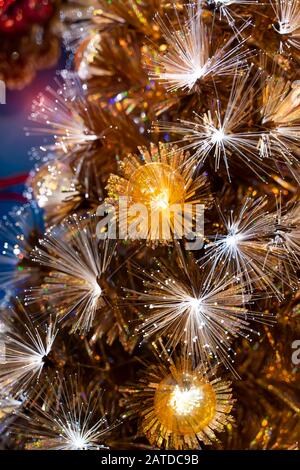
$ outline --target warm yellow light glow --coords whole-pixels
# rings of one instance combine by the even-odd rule
[[[185,184],[184,180],[178,170],[175,170],[167,164],[158,162],[153,162],[141,166],[133,173],[128,183],[127,194],[133,203],[140,203],[145,205],[150,208],[151,207],[164,210],[174,204],[180,204],[184,203],[186,195]]]
[[[151,200],[151,204],[154,209],[161,210],[167,209],[169,205],[169,193],[166,189],[156,196]]]
[[[154,408],[159,421],[169,432],[173,432],[182,435],[191,435],[202,431],[214,418],[216,411],[216,394],[211,384],[201,380],[197,375],[181,373],[183,374],[176,380],[171,374],[164,379],[159,385],[156,391],[154,401]]]
[[[201,401],[203,398],[203,394],[201,389],[196,387],[192,386],[188,389],[180,388],[177,384],[170,398],[170,406],[175,410],[176,414],[186,416],[192,414],[195,410],[195,409],[201,405]]]

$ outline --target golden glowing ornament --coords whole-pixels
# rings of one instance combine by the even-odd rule
[[[175,378],[170,374],[159,384],[154,397],[154,409],[162,425],[170,432],[185,435],[193,435],[203,430],[211,421],[214,417],[216,410],[216,394],[211,384],[207,383],[196,375],[186,374],[182,374],[182,383],[178,384]]]
[[[137,385],[123,389],[127,396],[125,400],[127,411],[127,416],[136,415],[140,416],[140,429],[147,438],[152,446],[168,449],[198,449],[201,442],[208,445],[218,440],[214,431],[223,431],[225,426],[233,420],[230,414],[234,402],[231,391],[231,383],[215,377],[214,370],[207,370],[202,364],[194,368],[189,360],[183,358],[172,360],[164,349],[164,354],[159,354],[159,362],[148,366]]]
[[[178,232],[183,233],[183,217],[192,220],[197,206],[201,204],[206,207],[211,204],[211,196],[208,182],[205,174],[195,175],[195,167],[190,164],[190,154],[181,150],[175,145],[159,143],[158,147],[152,143],[149,150],[145,147],[138,147],[140,155],[129,155],[119,164],[124,176],[111,175],[108,181],[107,189],[109,197],[107,202],[116,206],[121,198],[126,198],[129,207],[134,204],[142,205],[147,211],[147,216],[139,220],[141,237],[149,242],[155,240],[161,242],[172,239]],[[128,213],[126,220],[119,218],[120,225],[130,225],[137,217]],[[166,224],[163,228],[154,225],[160,218],[164,220],[161,224]],[[165,236],[167,231],[170,236]],[[128,238],[131,238],[129,233]]]
[[[185,182],[179,171],[166,163],[158,162],[151,162],[139,167],[133,174],[128,183],[127,192],[132,202],[140,202],[150,207],[152,205],[158,209],[165,210],[173,204],[177,203],[181,204],[184,203],[186,196]]]

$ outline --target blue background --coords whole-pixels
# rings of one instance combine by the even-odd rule
[[[0,180],[7,177],[12,177],[19,174],[29,172],[35,163],[30,160],[29,154],[31,147],[40,145],[42,142],[42,136],[26,137],[24,127],[30,127],[30,123],[28,117],[31,111],[31,104],[34,98],[41,92],[43,92],[47,85],[52,84],[57,70],[64,68],[65,59],[63,54],[60,62],[55,69],[39,72],[33,82],[21,91],[7,91],[6,104],[0,104]],[[16,185],[0,190],[5,199],[0,198],[0,216],[8,212],[11,207],[16,205],[17,203],[13,201],[5,201],[7,194],[17,193],[22,194],[24,187],[20,185]]]

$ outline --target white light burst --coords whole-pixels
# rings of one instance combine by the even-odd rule
[[[96,234],[96,217],[92,215],[84,217],[73,215],[48,231],[32,253],[32,260],[50,270],[40,287],[28,289],[25,302],[33,302],[42,299],[50,302],[52,306],[56,306],[61,320],[69,320],[72,325],[72,331],[80,330],[83,334],[91,328],[97,309],[106,306],[105,291],[101,286],[101,276],[106,272],[114,252],[114,243],[109,241],[98,241]]]
[[[274,227],[272,237],[269,243],[269,250],[272,256],[277,256],[278,267],[278,271],[282,273],[284,281],[291,289],[298,290],[299,286],[300,253],[300,207],[298,203],[290,208],[282,207],[282,200],[281,195],[277,199],[277,210],[268,217],[273,221]]]
[[[101,394],[89,393],[88,398],[86,394],[80,389],[77,378],[75,380],[70,377],[68,380],[58,379],[56,383],[48,384],[53,396],[53,404],[49,404],[45,403],[41,405],[34,403],[29,409],[26,414],[21,414],[21,420],[17,422],[14,432],[22,433],[27,441],[26,448],[30,450],[40,449],[47,450],[99,450],[107,447],[104,443],[110,432],[116,425],[108,425],[105,415],[99,416],[99,412],[101,412]],[[29,441],[34,440],[33,444]]]
[[[195,117],[193,121],[181,120],[177,123],[167,122],[160,122],[154,125],[161,131],[174,133],[183,137],[175,142],[182,146],[184,150],[193,150],[192,159],[196,165],[203,162],[208,158],[213,158],[214,162],[215,170],[218,171],[222,160],[230,180],[230,173],[229,168],[230,164],[239,161],[248,166],[251,170],[260,175],[264,172],[261,157],[258,150],[258,143],[263,133],[251,131],[248,127],[248,122],[253,111],[250,105],[250,99],[253,99],[253,89],[259,77],[259,72],[255,74],[253,78],[249,80],[251,67],[248,72],[242,76],[237,73],[235,74],[227,107],[225,111],[221,110],[219,100],[214,111],[209,110],[205,114],[200,115],[195,112]]]
[[[284,42],[288,47],[292,46],[300,50],[300,4],[299,0],[270,0],[276,16],[276,24],[272,24],[274,28],[282,37],[281,47],[282,49]]]
[[[180,269],[175,274],[162,265],[157,271],[150,273],[142,271],[138,274],[144,280],[145,292],[126,290],[139,304],[144,305],[146,312],[142,323],[136,330],[142,332],[145,338],[160,335],[168,338],[167,347],[173,351],[179,343],[183,343],[186,351],[196,363],[208,361],[213,358],[232,369],[233,355],[231,344],[234,337],[239,336],[249,338],[253,330],[249,325],[249,320],[264,321],[264,315],[249,311],[245,304],[250,301],[250,296],[244,293],[244,284],[235,282],[233,278],[227,278],[215,275],[213,281],[207,281],[207,272],[197,266],[192,259],[185,261],[181,255]]]
[[[281,299],[282,295],[280,287],[291,279],[291,275],[287,278],[282,269],[283,259],[290,267],[289,272],[294,271],[292,259],[288,264],[289,255],[288,250],[283,244],[279,244],[278,238],[281,225],[277,221],[277,214],[270,213],[266,210],[267,198],[252,199],[248,197],[243,203],[241,208],[235,212],[231,211],[226,219],[220,207],[220,214],[224,227],[225,233],[216,235],[213,241],[206,246],[206,255],[203,263],[210,266],[210,273],[207,282],[211,282],[215,275],[216,270],[220,270],[227,276],[233,276],[245,284],[248,293],[252,293],[256,288],[272,293]],[[286,237],[289,231],[286,230]]]
[[[37,167],[36,170],[31,172],[30,178],[27,184],[29,187],[28,192],[33,193],[39,207],[47,210],[51,210],[58,212],[57,208],[61,205],[68,204],[70,211],[76,206],[76,196],[80,196],[76,188],[78,181],[74,173],[68,165],[59,161],[60,160],[54,161],[49,160],[49,162],[40,167]]]
[[[7,391],[14,396],[20,396],[30,385],[38,380],[45,364],[45,360],[51,351],[58,331],[56,327],[56,323],[50,319],[49,323],[45,326],[35,326],[34,321],[25,310],[23,306],[18,302],[16,308],[11,311],[7,311],[5,316],[2,316],[4,323],[7,324],[7,329],[2,339],[4,346],[4,350],[1,358],[0,377],[0,385],[1,393]]]
[[[184,416],[188,415],[192,413],[195,407],[199,406],[199,402],[203,399],[203,394],[201,389],[196,387],[197,386],[192,386],[188,389],[183,389],[176,385],[172,394],[170,401],[170,406],[175,410],[176,414],[181,415],[179,416]]]
[[[219,12],[220,18],[225,17],[229,25],[236,31],[235,22],[236,17],[234,7],[246,6],[250,5],[259,4],[259,0],[207,0],[208,5],[212,6]],[[233,11],[232,9],[233,6]]]
[[[70,148],[86,146],[87,147],[103,137],[103,130],[98,130],[94,128],[95,119],[93,114],[97,112],[101,116],[101,110],[97,107],[88,104],[84,95],[84,85],[81,84],[74,74],[63,71],[61,80],[57,80],[57,89],[47,86],[45,93],[40,94],[33,102],[32,109],[29,119],[41,125],[40,126],[26,129],[28,135],[45,135],[54,136],[56,146],[60,149],[67,153]]]
[[[263,105],[261,111],[261,123],[264,128],[260,142],[260,151],[262,158],[268,158],[272,159],[279,169],[281,165],[285,166],[296,180],[298,182],[300,181],[299,174],[299,163],[293,154],[293,150],[298,146],[300,135],[300,85],[297,81],[292,83],[287,80],[282,76],[276,76],[275,74],[266,78],[263,82],[262,88],[263,98]]]
[[[238,66],[241,70],[246,64],[246,59],[251,55],[250,51],[244,49],[245,40],[239,41],[234,46],[235,36],[231,37],[223,46],[212,52],[210,33],[201,16],[201,6],[194,7],[190,5],[188,8],[188,15],[184,22],[180,22],[178,16],[178,30],[174,29],[169,20],[166,22],[158,15],[157,21],[164,35],[167,46],[167,51],[163,54],[158,51],[152,61],[152,66],[150,70],[150,77],[166,84],[169,91],[174,91],[181,90],[186,92],[190,92],[199,80],[206,80],[235,74]],[[245,24],[239,32],[240,35],[248,24]]]

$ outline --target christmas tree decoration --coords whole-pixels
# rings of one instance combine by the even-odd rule
[[[182,144],[182,148],[193,151],[192,157],[194,164],[200,164],[208,158],[213,156],[215,171],[218,171],[222,162],[230,180],[230,174],[229,163],[231,159],[236,162],[238,158],[252,170],[258,174],[264,171],[264,163],[259,153],[258,146],[258,140],[263,136],[262,132],[248,130],[245,132],[245,126],[249,128],[248,123],[251,115],[253,111],[250,105],[250,95],[253,100],[253,89],[259,77],[258,72],[250,81],[251,69],[242,76],[236,69],[229,98],[227,103],[225,113],[220,109],[220,101],[218,100],[212,104],[212,108],[202,115],[197,114],[196,110],[194,110],[194,121],[183,120],[178,123],[167,123],[163,121],[157,123],[157,128],[162,132],[171,132],[183,137],[176,142]]]
[[[281,47],[284,47],[285,43],[288,47],[294,47],[299,49],[300,45],[299,37],[300,31],[300,17],[299,4],[298,0],[292,2],[288,0],[275,0],[271,2],[276,16],[276,23],[272,25],[281,37]]]
[[[79,218],[74,215],[46,233],[44,239],[40,240],[40,244],[32,251],[32,260],[36,263],[49,269],[41,286],[29,290],[26,297],[27,302],[36,301],[42,297],[46,301],[51,301],[51,306],[55,305],[61,320],[70,322],[72,331],[79,330],[84,333],[91,329],[97,310],[109,305],[106,299],[105,273],[110,264],[114,251],[114,244],[107,242],[100,243],[96,236],[96,217],[88,216]]]
[[[97,413],[101,408],[101,396],[96,393],[86,396],[82,389],[77,378],[62,379],[58,376],[54,384],[50,383],[48,384],[52,391],[54,400],[59,401],[61,407],[57,408],[55,404],[43,406],[35,404],[27,410],[27,414],[20,415],[15,425],[15,432],[18,430],[25,437],[28,443],[25,447],[29,450],[97,450],[105,448],[104,443],[113,427],[108,424],[105,416],[98,418]]]
[[[281,162],[285,162],[290,172],[298,182],[299,174],[299,163],[295,157],[293,151],[299,135],[299,122],[300,90],[299,85],[296,81],[292,83],[288,81],[281,75],[279,77],[273,76],[266,78],[263,89],[263,105],[261,111],[261,124],[266,127],[261,140],[260,152],[263,157],[269,157],[273,155],[278,155],[278,166]]]
[[[77,48],[75,54],[75,66],[81,79],[88,83],[87,93],[94,100],[99,100],[105,103],[115,103],[119,109],[125,110],[135,122],[139,122],[141,128],[148,129],[151,125],[151,119],[176,103],[179,99],[167,95],[163,87],[149,80],[148,74],[144,62],[149,61],[149,42],[145,42],[145,34],[157,41],[163,35],[154,19],[155,14],[169,13],[175,17],[173,2],[165,1],[161,2],[155,1],[145,4],[135,1],[116,1],[109,5],[104,1],[90,1],[86,10],[86,2],[70,2],[70,8],[66,16],[66,24],[69,25],[69,18],[73,18],[74,35],[72,29],[68,39],[69,45],[73,49],[74,38],[83,37],[79,29],[84,29],[84,39]],[[81,27],[81,20],[86,17],[87,21]],[[181,12],[182,7],[178,4],[178,8]],[[97,86],[101,82],[101,87]],[[101,50],[101,54],[97,53]]]
[[[40,208],[44,209],[47,215],[47,218],[51,217],[51,221],[57,223],[73,210],[75,209],[78,204],[79,193],[76,188],[77,182],[76,178],[70,167],[58,160],[57,162],[50,162],[37,169],[30,177],[30,179],[27,184],[32,190],[32,194]],[[62,206],[62,215],[57,213],[57,208]]]
[[[288,285],[296,290],[298,289],[299,279],[298,271],[299,265],[299,257],[300,255],[298,239],[299,227],[299,206],[296,204],[295,206],[284,211],[282,207],[281,196],[277,202],[277,210],[274,214],[270,214],[275,225],[273,237],[269,245],[271,254],[277,256],[277,263],[278,269],[288,281]]]
[[[10,416],[12,414],[22,405],[22,401],[13,399],[8,395],[9,396],[0,397],[0,423],[2,420],[4,421],[6,417]]]
[[[45,93],[40,94],[35,102],[33,102],[30,118],[33,122],[44,123],[44,128],[31,129],[31,134],[38,132],[55,136],[57,147],[67,149],[73,145],[82,145],[86,146],[88,142],[94,142],[101,138],[103,130],[92,129],[93,123],[94,122],[90,113],[95,109],[89,110],[83,96],[83,88],[80,84],[64,75],[66,78],[62,83],[58,82],[58,89],[47,88]],[[76,101],[73,100],[74,93],[77,97]],[[109,128],[109,125],[104,125],[104,129]]]
[[[143,321],[138,328],[147,340],[148,336],[159,335],[167,338],[166,346],[173,351],[180,342],[184,351],[196,364],[209,362],[211,358],[233,370],[234,352],[231,347],[232,340],[239,335],[248,338],[256,333],[249,325],[249,321],[267,322],[271,320],[271,316],[266,314],[251,312],[248,307],[251,297],[245,293],[245,286],[234,279],[218,275],[215,270],[214,279],[209,282],[205,270],[200,269],[193,258],[185,259],[184,255],[179,251],[173,270],[160,264],[156,271],[148,273],[143,270],[138,270],[137,275],[144,278],[143,287],[143,292],[129,291],[131,302],[136,302],[146,309]]]
[[[182,206],[189,203],[187,218],[192,220],[193,214],[193,205],[202,204],[208,208],[211,204],[211,198],[210,191],[206,176],[204,174],[194,177],[195,171],[189,160],[189,153],[181,151],[175,146],[159,143],[158,147],[152,143],[149,150],[145,147],[139,147],[140,155],[129,155],[122,161],[120,166],[123,176],[111,175],[108,181],[107,189],[109,197],[106,202],[115,204],[121,196],[127,199],[128,204],[142,204],[151,214],[151,221],[148,225],[148,217],[142,218],[139,229],[139,235],[142,239],[162,241],[183,232],[182,221]],[[173,207],[174,214],[167,223],[165,232],[159,225],[152,224],[153,220],[157,220],[160,214],[169,214]],[[120,221],[121,229],[125,230],[124,226],[134,222],[135,217],[126,214]],[[129,228],[129,238],[131,237]]]
[[[40,208],[44,211],[46,226],[56,225],[75,210],[79,213],[85,213],[87,206],[94,213],[104,197],[104,178],[105,172],[101,161],[93,158],[94,154],[92,151],[88,156],[82,149],[78,149],[73,156],[75,162],[68,164],[68,154],[54,146],[33,148],[31,152],[32,158],[37,162],[34,169],[30,173],[26,183],[25,196],[30,200],[35,200]]]
[[[102,0],[28,1],[0,0],[0,78],[10,88],[22,88],[38,70],[57,58],[59,40],[62,36],[68,58],[66,67],[48,87],[34,98],[25,133],[36,141],[30,154],[34,168],[20,179],[27,185],[21,199],[29,202],[11,211],[0,223],[0,277],[3,299],[0,304],[0,445],[4,448],[30,450],[156,450],[245,450],[298,450],[300,437],[299,412],[300,331],[299,312],[300,224],[299,189],[300,175],[299,0],[198,0],[190,3],[173,0]],[[0,189],[19,182],[20,178],[3,178]]]
[[[296,298],[286,303],[285,307],[281,309],[278,323],[271,328],[266,327],[258,341],[247,345],[243,341],[236,350],[239,367],[239,373],[241,380],[234,382],[234,394],[240,396],[237,418],[245,423],[242,433],[229,432],[226,438],[227,442],[222,444],[227,448],[242,449],[246,447],[252,449],[283,449],[287,450],[298,449],[299,427],[296,423],[299,410],[299,367],[297,347],[297,343],[299,336],[299,296],[297,293]],[[254,417],[249,408],[249,401],[255,393],[256,412]],[[289,353],[286,349],[287,344],[289,345]]]
[[[47,155],[47,152],[56,155],[54,158],[67,165],[83,180],[92,178],[88,171],[92,166],[92,171],[99,173],[99,180],[106,180],[108,176],[107,163],[114,159],[116,154],[126,152],[126,149],[131,149],[130,144],[134,139],[139,144],[145,144],[145,140],[136,124],[129,119],[126,114],[113,105],[102,106],[97,102],[89,101],[85,95],[84,84],[81,84],[77,77],[64,70],[58,84],[57,89],[48,87],[45,92],[40,94],[37,99],[33,101],[31,113],[29,119],[39,126],[26,128],[27,135],[41,135],[46,138],[50,136],[54,137],[54,144],[51,139],[41,147],[40,151]]]
[[[56,327],[56,321],[50,318],[49,323],[44,326],[37,327],[33,318],[27,313],[22,304],[18,302],[14,310],[7,312],[3,317],[6,330],[4,334],[1,334],[1,339],[4,343],[3,357],[1,357],[0,382],[1,394],[9,392],[13,396],[18,397],[27,391],[29,386],[37,382],[47,362],[47,358],[50,354],[58,331]]]
[[[246,60],[250,53],[247,49],[243,50],[244,41],[237,42],[237,46],[231,47],[235,37],[230,38],[226,44],[219,49],[210,52],[209,32],[201,17],[201,6],[194,8],[190,6],[188,10],[188,16],[185,20],[185,24],[179,24],[178,29],[174,29],[163,22],[161,18],[158,19],[162,31],[168,48],[166,54],[156,54],[153,61],[150,76],[165,83],[169,91],[176,91],[180,90],[188,92],[192,91],[197,82],[201,83],[221,76],[234,75],[237,67],[242,67],[247,64]],[[243,31],[244,27],[239,31],[239,35]]]
[[[139,383],[134,386],[122,389],[125,396],[124,403],[126,407],[125,417],[135,415],[139,417],[139,429],[141,433],[145,434],[150,443],[156,447],[175,450],[197,448],[200,441],[206,444],[210,444],[217,439],[215,431],[222,431],[225,425],[231,422],[232,418],[230,414],[234,403],[232,396],[230,382],[221,380],[206,372],[204,366],[193,369],[187,361],[174,361],[170,359],[165,364],[162,360],[157,364],[151,364],[144,371]]]
[[[267,202],[266,198],[251,199],[247,198],[242,205],[240,210],[236,215],[231,211],[226,219],[221,207],[219,211],[226,231],[225,234],[212,235],[213,241],[207,244],[204,264],[210,264],[210,273],[208,278],[212,280],[218,267],[222,266],[225,274],[231,273],[236,279],[243,279],[247,287],[247,292],[252,292],[256,288],[263,290],[268,290],[277,296],[282,297],[281,285],[287,283],[290,288],[297,288],[298,280],[296,273],[300,253],[297,245],[293,241],[298,231],[298,224],[291,226],[289,217],[282,216],[280,205],[274,214],[267,212],[266,208]]]
[[[208,5],[215,9],[221,19],[225,18],[236,33],[236,28],[235,23],[240,17],[245,15],[250,17],[250,12],[245,7],[252,4],[251,8],[260,7],[261,3],[257,0],[207,0]]]

